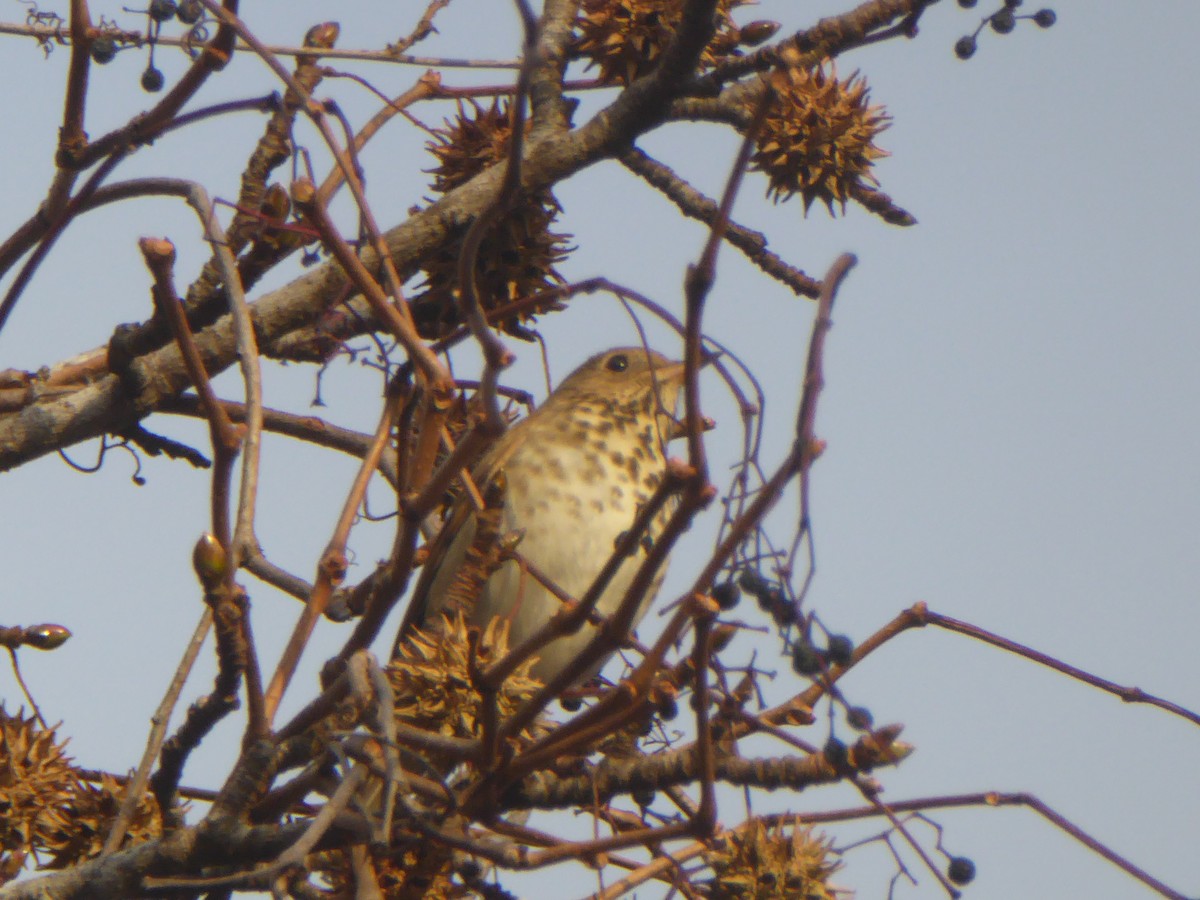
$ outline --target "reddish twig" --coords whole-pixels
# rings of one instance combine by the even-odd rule
[[[382,289],[350,246],[342,239],[311,182],[301,178],[292,187],[293,201],[320,234],[323,242],[370,305],[377,318],[399,342],[433,387],[449,395],[453,389],[453,381],[447,370],[419,337],[410,317],[401,314],[397,307],[389,302]]]
[[[894,813],[909,812],[925,812],[929,810],[985,806],[995,807],[1012,806],[1026,806],[1081,843],[1164,897],[1174,900],[1187,900],[1187,896],[1171,888],[1133,864],[1030,793],[979,792],[966,794],[890,802],[887,807]],[[810,823],[841,822],[881,816],[881,810],[873,805],[846,809],[808,812],[803,814],[804,821]],[[778,816],[763,816],[764,822],[774,822]]]
[[[1123,686],[1058,660],[1039,651],[968,623],[931,611],[924,602],[919,602],[901,613],[855,647],[850,662],[844,666],[833,665],[823,673],[820,681],[787,702],[763,711],[758,718],[768,722],[784,722],[797,711],[811,710],[824,694],[849,671],[882,646],[906,631],[932,625],[979,640],[1023,657],[1118,697],[1125,702],[1148,704],[1200,726],[1200,714],[1168,700],[1145,692],[1136,687]]]
[[[126,125],[73,152],[60,152],[58,162],[62,168],[84,169],[126,146],[144,143],[151,136],[158,133],[200,89],[211,74],[224,68],[230,58],[235,42],[235,32],[223,22],[212,40],[207,43],[184,74],[151,110],[133,119]],[[223,0],[222,5],[214,8],[220,14],[236,16],[239,0]],[[208,6],[211,0],[201,0]]]
[[[264,716],[268,726],[273,719],[318,619],[323,613],[334,587],[343,580],[346,568],[345,545],[370,479],[386,446],[399,415],[402,398],[398,395],[388,398],[369,452],[365,454],[354,483],[347,497],[340,517],[318,565],[313,590],[285,648],[265,694]]]
[[[773,100],[772,92],[764,91],[744,137],[727,182],[717,214],[711,223],[709,236],[697,263],[689,267],[685,281],[686,314],[685,319],[685,427],[687,434],[690,464],[696,469],[700,485],[708,480],[707,463],[704,449],[702,417],[699,407],[699,386],[698,375],[701,362],[702,317],[705,301],[716,279],[716,262],[719,249],[726,233],[733,205],[754,148],[754,141]]]
[[[439,11],[449,5],[450,0],[430,0],[425,10],[407,36],[403,37],[387,47],[388,52],[394,55],[401,55],[410,48],[436,31],[433,24],[433,20]]]
[[[392,101],[385,98],[385,104],[356,134],[345,150],[346,158],[333,167],[317,191],[317,200],[323,205],[327,205],[344,181],[350,152],[358,153],[382,128],[393,117],[415,103],[428,98],[441,95],[440,79],[436,72],[427,72],[420,77],[414,85]]]
[[[1196,725],[1200,725],[1200,713],[1146,692],[1135,686],[1124,686],[1065,663],[1049,655],[976,626],[929,610],[923,606],[921,612],[924,624],[934,625],[953,632],[967,636],[1023,657],[1118,697],[1126,703],[1139,703],[1153,706],[1184,719]]]
[[[241,445],[241,429],[233,425],[218,401],[184,315],[173,284],[174,248],[170,241],[163,239],[144,238],[139,241],[139,247],[154,278],[152,293],[157,313],[170,324],[188,373],[205,409],[214,455],[214,468],[212,498],[212,532],[228,554],[231,534],[229,519],[229,482],[233,461]]]
[[[457,263],[458,299],[461,314],[483,353],[485,365],[482,377],[481,398],[489,426],[496,434],[503,430],[504,422],[500,411],[496,390],[500,370],[510,365],[514,358],[491,329],[479,299],[476,275],[478,252],[487,233],[507,210],[520,191],[525,135],[525,105],[534,68],[539,64],[536,23],[528,7],[518,0],[523,24],[523,59],[510,109],[510,128],[508,152],[503,177],[494,197],[473,220],[466,233]]]
[[[685,215],[712,227],[721,213],[718,204],[702,194],[672,171],[668,166],[650,157],[638,148],[632,148],[620,157],[621,164],[657,189]],[[727,218],[723,232],[724,239],[764,272],[799,295],[815,299],[819,293],[821,283],[791,265],[769,249],[765,235]]]
[[[87,0],[70,0],[70,13],[71,56],[68,71],[66,95],[64,106],[63,122],[59,135],[59,153],[68,157],[86,145],[87,137],[84,125],[91,43],[90,33],[92,26]]]
[[[372,440],[370,435],[340,427],[316,416],[300,415],[277,409],[263,408],[263,428],[268,432],[289,436],[313,445],[342,452],[360,458],[368,451]],[[205,414],[199,396],[184,394],[159,406],[158,412],[203,418]],[[380,459],[379,472],[393,487],[397,481],[396,452],[390,447],[385,449]],[[233,422],[245,422],[246,410],[245,404],[222,399],[219,403]]]
[[[150,771],[162,747],[171,716],[202,647],[212,623],[212,608],[206,607],[158,707],[151,719],[151,728],[142,757],[134,774],[128,781],[122,804],[107,833],[100,855],[104,856],[115,852],[126,838],[128,827],[142,798],[146,786],[150,779]],[[162,810],[170,810],[170,798],[177,790],[177,784],[172,780],[169,787],[161,782],[157,785],[156,796]]]

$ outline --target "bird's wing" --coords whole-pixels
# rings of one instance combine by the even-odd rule
[[[469,501],[456,504],[437,535],[428,546],[429,553],[421,571],[396,637],[392,652],[393,657],[414,628],[423,624],[429,614],[440,608],[441,604],[430,601],[434,596],[442,593],[438,575],[444,571],[453,572],[460,566],[465,555],[466,548],[473,541],[476,528],[474,512]]]
[[[487,566],[487,560],[476,560],[480,564],[465,572],[468,554],[477,543],[490,545],[480,550],[485,556],[494,546],[499,531],[504,499],[503,467],[518,446],[520,422],[505,434],[473,470],[472,477],[484,500],[484,511],[477,510],[471,497],[464,491],[456,501],[438,533],[428,545],[429,551],[393,645],[393,656],[414,627],[423,626],[429,618],[444,609],[473,601],[481,584],[477,574],[479,569]],[[480,529],[481,519],[485,527]]]

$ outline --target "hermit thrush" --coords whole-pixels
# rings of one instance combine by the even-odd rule
[[[639,347],[617,348],[594,356],[567,377],[539,408],[507,431],[475,469],[474,479],[481,492],[500,486],[499,533],[516,542],[515,553],[570,598],[581,599],[612,555],[618,538],[632,526],[639,507],[651,497],[665,473],[664,445],[679,429],[672,415],[683,383],[683,365]],[[458,498],[433,544],[400,632],[401,641],[411,626],[436,627],[442,610],[461,604],[471,623],[484,628],[497,616],[510,623],[509,646],[520,644],[561,607],[561,600],[515,560],[504,561],[470,597],[451,597],[482,520],[468,495]],[[587,624],[579,631],[544,645],[531,672],[546,683],[582,651],[596,630]],[[615,612],[670,509],[669,505],[655,522],[639,550],[623,562],[594,607],[601,616]],[[661,582],[664,571],[661,567],[634,620],[642,618]],[[603,660],[584,676],[597,674]]]

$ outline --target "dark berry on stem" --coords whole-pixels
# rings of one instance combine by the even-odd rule
[[[947,872],[948,879],[957,885],[965,885],[974,880],[976,873],[975,865],[971,859],[959,856],[951,858]]]
[[[202,4],[197,0],[180,0],[176,13],[177,18],[185,24],[192,25],[199,21],[203,14],[204,10]]]
[[[955,53],[958,58],[964,60],[971,58],[974,54],[977,48],[976,39],[971,35],[961,37],[955,44]]]
[[[678,702],[674,697],[667,697],[660,701],[658,705],[658,714],[663,720],[670,721],[677,717],[679,711]]]
[[[769,612],[776,623],[781,626],[792,624],[795,620],[795,613],[792,603],[780,589],[771,589],[763,599],[764,608]]]
[[[832,663],[844,666],[850,663],[854,649],[854,645],[851,639],[843,634],[833,634],[828,637],[827,656]]]
[[[110,62],[114,59],[118,49],[116,42],[113,38],[106,35],[102,35],[93,40],[90,50],[90,54],[93,61],[98,64],[103,65]]]
[[[992,28],[997,34],[1008,34],[1015,28],[1015,17],[1010,9],[1003,9],[992,15],[989,21]]]
[[[634,790],[631,795],[635,803],[642,808],[646,808],[652,805],[656,796],[656,791],[652,788],[640,788]]]
[[[484,872],[482,864],[474,858],[469,857],[456,863],[456,871],[465,879],[472,880],[480,878]]]
[[[1042,28],[1048,28],[1053,26],[1057,20],[1056,13],[1050,9],[1041,9],[1033,17],[1036,24]]]
[[[737,605],[740,600],[741,590],[735,582],[731,581],[726,581],[714,587],[712,593],[713,598],[721,610],[728,611]]]
[[[141,79],[141,85],[144,90],[152,93],[160,91],[164,87],[165,80],[162,72],[153,66],[149,66],[142,74]]]
[[[173,18],[176,14],[176,5],[175,0],[150,0],[149,8],[148,12],[151,19],[161,23]]]
[[[851,728],[860,731],[869,731],[873,725],[873,716],[869,709],[865,707],[852,707],[847,710],[846,717],[847,722]]]
[[[792,652],[792,664],[794,671],[801,675],[811,676],[820,672],[824,667],[824,661],[819,650],[807,641],[801,640],[794,645]]]
[[[760,573],[754,570],[748,569],[741,573],[739,580],[741,587],[749,593],[759,598],[770,589],[771,585]]]
[[[767,20],[752,21],[739,29],[739,43],[745,46],[756,46],[768,40],[778,32],[781,27],[781,23]]]
[[[830,737],[823,748],[824,756],[829,763],[836,768],[840,768],[847,764],[849,758],[848,749],[844,743],[839,739],[835,737]]]

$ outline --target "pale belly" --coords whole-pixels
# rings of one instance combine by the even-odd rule
[[[632,472],[611,466],[601,468],[594,453],[562,447],[534,448],[530,458],[512,460],[509,465],[503,530],[521,529],[524,533],[516,550],[569,597],[581,601],[613,553],[618,537],[632,526],[640,504],[651,496],[647,483],[636,484]],[[472,618],[481,627],[511,604],[505,616],[510,623],[510,648],[531,636],[563,606],[559,599],[516,562],[507,562],[489,579]],[[588,624],[576,633],[557,639],[542,649],[533,674],[546,681],[584,650],[597,630]],[[643,546],[623,562],[595,605],[600,615],[611,615],[623,600],[647,552]],[[661,567],[650,588],[640,602],[634,623],[645,613],[661,581],[664,571]],[[602,658],[581,675],[581,679],[597,674],[606,659]]]

